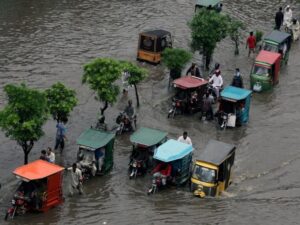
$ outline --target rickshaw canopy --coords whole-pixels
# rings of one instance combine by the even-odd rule
[[[267,35],[264,39],[266,41],[268,40],[274,42],[278,44],[280,44],[284,42],[288,39],[292,37],[291,36],[289,33],[283,32],[277,30],[273,30],[272,32]]]
[[[274,52],[267,51],[263,50],[261,50],[259,54],[258,54],[256,58],[255,63],[261,63],[271,65],[275,64],[279,59],[280,61],[281,55],[281,54]]]
[[[252,92],[251,90],[243,89],[244,88],[239,88],[232,86],[228,86],[224,88],[224,89],[221,93],[221,97],[223,98],[230,99],[236,101],[243,100],[241,99],[246,99]]]
[[[209,141],[203,152],[200,154],[199,159],[199,160],[213,164],[217,166],[219,166],[235,149],[235,146],[233,145],[218,141],[214,140],[209,140]]]
[[[154,154],[153,158],[165,162],[169,162],[174,161],[180,159],[184,157],[193,151],[193,149],[192,145],[189,145],[178,141],[173,139],[171,139],[166,142],[158,147],[154,153]]]
[[[87,147],[92,150],[95,150],[102,147],[107,145],[115,136],[115,134],[113,133],[102,131],[95,129],[91,128],[86,130],[78,137],[77,142],[77,144],[81,146]]]
[[[57,173],[58,173],[64,170],[64,168],[55,164],[47,162],[48,161],[42,160],[37,160],[35,161],[30,163],[26,165],[24,165],[15,169],[13,173],[14,174],[19,177],[23,178],[29,181],[33,180],[37,180],[45,178]]]
[[[196,5],[198,5],[202,6],[207,7],[211,5],[213,7],[220,3],[220,0],[196,0]]]
[[[179,78],[173,81],[174,86],[183,89],[188,89],[200,87],[200,86],[205,85],[209,82],[204,79],[192,76],[185,76],[180,78]]]
[[[152,30],[150,31],[146,31],[141,33],[140,35],[149,36],[154,36],[159,38],[162,37],[169,35],[171,35],[171,33],[167,31],[163,30]]]
[[[130,136],[130,141],[133,143],[140,144],[146,146],[152,146],[162,141],[166,137],[168,133],[166,132],[155,129],[143,127],[140,128]]]

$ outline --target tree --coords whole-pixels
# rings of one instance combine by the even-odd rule
[[[173,79],[179,78],[181,75],[182,70],[186,64],[187,63],[191,60],[192,56],[192,54],[184,49],[176,48],[170,49],[172,48],[167,48],[163,51],[162,56],[162,62],[170,71],[170,77]]]
[[[122,63],[123,70],[128,72],[130,75],[128,78],[128,83],[129,85],[133,85],[135,89],[136,98],[137,102],[137,107],[139,107],[139,97],[137,89],[137,84],[147,77],[148,73],[148,71],[147,70],[136,65],[130,62],[124,61],[120,62]]]
[[[28,164],[28,156],[30,152],[34,145],[34,142],[38,140],[44,133],[42,129],[43,124],[46,122],[48,115],[47,101],[44,93],[40,91],[33,89],[28,88],[24,83],[19,86],[9,84],[4,87],[8,100],[8,102],[4,109],[0,113],[0,126],[5,133],[6,136],[16,141],[22,147],[24,154],[24,164]]]
[[[260,43],[262,40],[262,38],[264,34],[262,31],[256,30],[255,36],[256,38],[256,47],[261,48],[261,43]]]
[[[238,55],[239,53],[239,47],[241,32],[240,34],[241,29],[244,29],[244,24],[240,21],[234,19],[228,18],[229,22],[229,27],[228,32],[231,39],[234,42],[235,46],[235,55]]]
[[[104,102],[104,107],[100,108],[101,112],[101,115],[103,115],[108,106],[108,103],[112,104],[116,102],[119,91],[120,93],[119,87],[114,82],[121,77],[122,69],[120,62],[113,59],[107,58],[98,58],[89,63],[84,66],[84,72],[83,76],[82,81],[85,85],[85,83],[89,84],[90,88],[96,92],[96,100]]]
[[[57,120],[57,122],[64,121],[66,121],[69,116],[70,113],[77,104],[78,101],[76,97],[76,93],[75,90],[69,89],[63,84],[59,82],[55,84],[53,84],[50,88],[45,91],[47,100],[47,104],[50,112],[54,120]]]
[[[191,22],[188,24],[191,29],[191,38],[192,36],[191,48],[195,51],[199,51],[205,58],[205,63],[206,69],[209,69],[209,65],[215,48],[218,42],[219,42],[227,36],[228,32],[228,17],[222,14],[218,13],[213,10],[202,9],[196,14],[194,16]]]

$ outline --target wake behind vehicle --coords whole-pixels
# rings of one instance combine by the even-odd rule
[[[249,119],[249,112],[250,108],[251,96],[252,91],[245,89],[239,88],[232,86],[226,86],[220,95],[220,100],[219,109],[217,113],[218,117],[218,124],[222,130],[228,127],[234,127],[242,125],[247,123]]]
[[[226,190],[231,183],[232,175],[232,168],[234,163],[235,153],[235,146],[222,142],[214,140],[210,140],[204,150],[200,155],[198,160],[194,164],[192,173],[191,182],[191,190],[195,196],[203,197],[208,196],[216,197],[220,195],[222,191]]]
[[[159,146],[155,152],[153,157],[156,161],[156,166],[154,169],[155,173],[153,174],[152,187],[148,190],[148,194],[153,194],[159,189],[163,187],[167,187],[169,185],[174,185],[179,186],[185,184],[189,180],[190,176],[190,169],[192,160],[192,156],[193,146],[180,142],[176,140],[171,139]],[[171,172],[167,175],[163,175],[165,174],[163,170],[167,170],[169,168]],[[164,183],[164,178],[165,180],[165,186]]]
[[[196,0],[195,7],[195,12],[198,12],[199,10],[204,8],[214,10],[218,12],[221,12],[222,10],[222,5],[221,0]]]
[[[17,215],[22,215],[29,211],[46,212],[51,208],[57,206],[63,202],[62,184],[62,177],[64,168],[54,164],[47,162],[43,160],[37,160],[35,161],[17,168],[13,172],[16,177],[21,180],[21,183],[14,195],[11,205],[7,211],[5,216],[5,220],[9,219],[13,219]]]
[[[180,114],[188,113],[190,114],[194,113],[199,112],[202,110],[202,103],[203,97],[207,89],[207,86],[208,82],[204,79],[192,76],[184,76],[173,81],[174,88],[176,93],[172,100],[172,104],[171,108],[168,113],[168,118],[174,118],[175,115]]]
[[[137,56],[137,60],[142,61],[144,61],[155,64],[159,64],[161,60],[161,54],[165,48],[172,48],[172,37],[170,32],[163,30],[152,30],[150,31],[146,31],[139,34],[139,40]]]
[[[154,150],[167,140],[167,132],[161,131],[156,129],[141,127],[135,132],[130,136],[130,140],[133,145],[132,153],[130,157],[129,170],[130,174],[129,178],[135,178],[140,175],[146,174],[147,169],[152,167],[152,163],[154,152]]]
[[[114,133],[104,131],[91,128],[86,130],[81,134],[77,140],[77,144],[79,148],[77,155],[77,163],[79,167],[82,171],[83,176],[85,180],[96,175],[101,175],[106,173],[112,169],[113,165],[113,154],[115,135]]]
[[[260,92],[269,90],[275,85],[279,82],[279,78],[280,64],[281,55],[278,53],[262,50],[257,56],[251,71],[250,77],[250,81],[251,89],[257,92]]]
[[[279,30],[274,30],[266,36],[263,41],[263,50],[279,53],[281,54],[281,67],[283,64],[287,64],[289,57],[289,53],[292,39],[291,34],[285,32],[277,31]]]

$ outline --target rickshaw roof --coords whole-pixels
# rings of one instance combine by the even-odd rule
[[[234,149],[235,151],[235,146],[233,145],[218,141],[214,140],[209,140],[209,141],[203,152],[200,154],[199,159],[199,160],[214,164],[215,165],[220,165],[227,157]]]
[[[244,88],[239,88],[232,86],[228,86],[224,88],[224,89],[221,93],[221,97],[238,101],[244,99],[248,97],[252,92],[251,90],[243,89]]]
[[[165,30],[152,30],[148,31],[145,31],[140,34],[142,34],[152,36],[162,37],[167,35],[171,35],[171,33]]]
[[[140,128],[130,136],[130,140],[133,144],[134,143],[140,144],[146,146],[152,146],[160,142],[166,137],[168,133],[166,132],[155,129],[143,127]]]
[[[113,133],[102,131],[95,129],[91,128],[86,130],[78,137],[77,142],[78,145],[85,146],[93,149],[97,149],[102,147],[108,144],[115,136],[115,134]]]
[[[210,5],[213,7],[219,3],[220,3],[220,0],[196,0],[196,5],[198,5],[208,7]]]
[[[266,63],[272,65],[279,59],[281,58],[281,55],[279,53],[273,52],[262,50],[261,50],[257,56],[255,61],[256,63],[259,62]]]
[[[200,86],[205,85],[209,82],[204,79],[192,76],[185,76],[180,78],[179,78],[173,81],[173,84],[177,86],[176,87],[183,89],[188,89],[200,87]]]
[[[273,41],[279,44],[283,42],[291,36],[289,33],[283,32],[277,30],[273,30],[272,32],[267,35],[264,39],[267,40]]]
[[[45,178],[51,175],[55,174],[64,170],[64,168],[55,164],[47,162],[48,161],[42,160],[36,160],[36,161],[29,163],[26,165],[24,165],[15,169],[13,173],[17,176],[24,178],[28,180],[36,180]]]
[[[173,139],[171,139],[166,142],[158,147],[155,152],[154,154],[154,158],[161,161],[166,162],[174,161],[180,159],[184,157],[193,151],[193,149],[192,145],[189,145],[178,141]]]

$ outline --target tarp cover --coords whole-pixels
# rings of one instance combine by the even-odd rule
[[[204,79],[192,76],[185,76],[180,78],[179,78],[173,81],[174,86],[183,89],[187,89],[201,87],[199,86],[205,85],[209,82],[205,80]]]
[[[102,147],[108,144],[115,136],[115,134],[113,133],[102,131],[90,128],[91,129],[88,129],[81,134],[77,140],[77,144],[80,145],[88,147],[93,149],[97,149]]]
[[[273,41],[279,44],[283,42],[287,39],[290,38],[291,35],[289,33],[283,32],[277,30],[273,30],[272,32],[267,35],[264,39],[264,40],[268,40]]]
[[[220,3],[220,0],[196,0],[196,5],[207,7],[210,5],[213,7],[219,3]]]
[[[235,146],[233,145],[218,141],[214,140],[210,140],[202,153],[200,154],[199,159],[199,160],[203,161],[217,165],[220,165],[227,157],[231,152],[231,151],[235,149]]]
[[[140,128],[130,136],[130,141],[133,143],[142,144],[140,145],[148,146],[152,146],[160,142],[167,136],[167,132],[162,131],[150,128],[142,127]]]
[[[154,154],[154,158],[161,161],[166,162],[170,162],[175,160],[180,159],[187,155],[193,151],[193,149],[192,145],[190,145],[180,142],[176,140],[171,139],[166,142],[158,147],[155,152]]]
[[[57,173],[63,170],[64,170],[64,168],[52,163],[50,163],[44,160],[37,160],[33,162],[32,162],[17,168],[18,169],[15,169],[13,173],[17,176],[24,178],[28,180],[36,180],[45,178],[49,176]]]
[[[224,89],[221,93],[221,97],[238,101],[244,99],[245,99],[253,92],[250,90],[239,88],[232,86],[228,86],[224,88]]]
[[[145,31],[141,33],[141,34],[152,36],[163,37],[167,35],[170,35],[170,32],[163,30],[153,30],[149,31]]]
[[[255,61],[256,63],[259,62],[266,63],[272,65],[279,59],[281,58],[281,55],[278,53],[262,50],[261,50],[259,54],[257,56]]]

